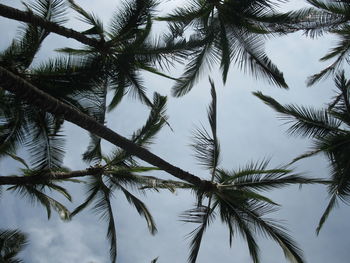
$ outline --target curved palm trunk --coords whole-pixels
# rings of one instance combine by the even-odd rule
[[[95,47],[99,47],[100,43],[97,40],[87,37],[79,32],[56,24],[56,23],[48,21],[30,12],[23,11],[1,4],[0,5],[0,16],[19,21],[28,23],[44,28],[46,31],[55,33],[68,38],[72,38],[84,44]]]
[[[29,104],[34,105],[42,110],[59,116],[63,116],[65,120],[69,121],[123,149],[130,154],[135,156],[146,162],[159,168],[180,179],[202,188],[206,189],[214,187],[212,183],[204,180],[203,181],[198,177],[171,164],[147,150],[139,146],[108,128],[94,119],[82,113],[75,108],[60,101],[39,89],[26,80],[20,77],[0,66],[0,82],[3,89],[15,94],[22,99],[26,100]]]

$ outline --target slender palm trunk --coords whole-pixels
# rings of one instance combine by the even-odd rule
[[[65,120],[69,121],[123,149],[130,154],[135,156],[148,163],[159,168],[180,179],[188,182],[199,187],[209,188],[213,187],[213,184],[207,181],[202,180],[198,177],[171,164],[147,150],[139,146],[122,136],[113,131],[89,116],[80,112],[75,108],[60,101],[39,89],[26,80],[15,74],[0,66],[0,79],[1,87],[6,90],[17,95],[18,97],[39,108],[44,111],[49,112],[55,115],[63,116]]]
[[[91,176],[98,175],[102,174],[104,168],[100,167],[92,167],[84,170],[79,170],[68,172],[48,172],[43,174],[30,176],[0,176],[0,185],[14,185],[35,184],[44,184],[53,180],[62,180],[79,177]]]
[[[0,16],[19,21],[28,23],[44,28],[48,32],[52,32],[58,34],[67,38],[72,38],[84,44],[95,47],[100,47],[100,42],[94,39],[87,37],[83,34],[72,29],[66,28],[57,24],[53,22],[47,21],[47,20],[36,15],[30,12],[23,11],[1,4],[0,5]]]
[[[0,185],[42,185],[51,182],[62,180],[72,179],[80,177],[92,176],[111,175],[113,176],[115,172],[114,169],[110,170],[105,167],[101,166],[95,166],[97,167],[92,167],[82,170],[78,170],[66,172],[49,171],[41,173],[37,175],[25,176],[0,176]],[[168,189],[172,187],[177,188],[189,188],[189,184],[178,181],[166,180],[161,179],[148,176],[144,176],[133,174],[132,177],[137,178],[141,181],[144,181],[143,186],[145,188],[164,188]]]

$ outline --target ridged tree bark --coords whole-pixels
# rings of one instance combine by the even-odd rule
[[[198,177],[171,164],[144,148],[141,147],[113,131],[89,116],[81,112],[75,108],[62,102],[39,89],[25,79],[0,66],[0,84],[2,88],[14,94],[28,103],[37,107],[44,111],[60,116],[64,117],[64,119],[98,136],[123,149],[129,153],[152,165],[157,167],[180,179],[197,186],[201,188],[209,189],[215,187],[210,181],[202,180]]]

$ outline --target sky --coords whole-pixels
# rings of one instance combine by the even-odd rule
[[[216,84],[218,100],[218,135],[221,146],[221,166],[229,170],[244,166],[250,162],[271,158],[271,167],[288,163],[295,157],[307,150],[311,145],[309,140],[291,137],[286,134],[287,126],[277,118],[277,114],[250,93],[254,91],[261,91],[283,103],[292,103],[320,108],[324,106],[333,95],[334,86],[332,80],[325,80],[307,89],[305,82],[308,76],[318,72],[328,64],[318,61],[335,42],[331,35],[314,40],[309,39],[298,32],[290,35],[276,38],[266,43],[266,52],[283,73],[290,89],[285,90],[269,85],[265,80],[257,80],[232,66],[225,86],[222,82],[217,67],[203,73],[201,79],[188,95],[180,98],[171,97],[171,81],[149,74],[143,74],[149,95],[155,91],[168,96],[168,115],[173,131],[164,126],[151,148],[152,152],[179,167],[208,180],[209,174],[198,165],[189,146],[193,129],[201,124],[207,125],[206,110],[211,98],[208,76],[212,77]],[[63,222],[54,214],[49,221],[43,208],[29,203],[12,193],[5,190],[0,202],[1,211],[0,228],[18,228],[29,234],[30,244],[23,253],[25,263],[58,263],[69,262],[100,263],[109,262],[109,247],[105,237],[107,228],[106,223],[99,220],[97,215],[88,209],[69,222]],[[157,257],[161,263],[185,263],[188,255],[188,240],[184,237],[196,226],[180,222],[179,215],[184,211],[193,207],[195,199],[191,193],[180,190],[174,194],[164,191],[159,193],[151,192],[142,197],[156,220],[158,232],[154,237],[149,234],[145,223],[121,195],[116,194],[113,202],[118,238],[118,263],[145,263]],[[315,234],[317,223],[327,204],[327,192],[324,186],[304,186],[300,189],[294,186],[266,194],[282,206],[280,210],[270,216],[283,221],[293,237],[304,251],[306,261],[313,263],[326,262],[341,263],[348,262],[350,252],[348,248],[350,227],[347,223],[350,215],[349,207],[342,205],[332,213],[319,235]],[[228,231],[217,218],[205,234],[197,262],[201,263],[220,262],[247,263],[251,262],[247,248],[238,235],[230,249],[228,241]],[[107,126],[125,136],[129,136],[142,125],[148,113],[147,108],[139,102],[125,97],[120,107],[107,116]],[[68,122],[64,128],[67,137],[65,165],[74,170],[88,167],[80,159],[88,144],[88,133]],[[323,155],[300,161],[294,165],[296,171],[312,177],[327,177],[329,167]],[[107,21],[119,5],[119,1],[103,0],[79,0],[78,3]],[[56,55],[53,50],[58,47],[79,46],[77,42],[50,34],[38,55],[36,64]],[[275,243],[262,237],[259,241],[263,263],[276,263],[287,262],[280,247]],[[15,35],[19,23],[0,17],[0,48],[4,49]],[[16,173],[19,167],[15,162],[7,159],[0,161],[0,174],[5,175]],[[74,200],[73,204],[68,204],[69,209],[76,206],[84,199],[84,186],[74,184],[71,188]],[[73,14],[66,26],[79,30],[84,28]],[[162,10],[168,11],[182,1],[163,1]],[[302,0],[294,0],[285,9],[298,8],[304,5]],[[0,3],[21,8],[20,1],[4,0]],[[181,64],[175,69],[171,69],[170,74],[176,76],[181,75]],[[114,148],[106,142],[103,149],[107,153]],[[156,172],[157,177],[173,178],[163,172]],[[162,31],[161,25],[157,25],[156,31]]]

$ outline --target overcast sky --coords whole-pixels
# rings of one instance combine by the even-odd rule
[[[169,120],[174,131],[166,127],[160,133],[151,149],[155,153],[173,164],[208,180],[209,174],[197,165],[190,148],[191,132],[196,125],[207,124],[206,111],[210,98],[209,74],[215,80],[218,97],[218,131],[222,152],[221,166],[229,170],[243,166],[249,162],[271,157],[271,167],[287,163],[310,147],[309,140],[289,137],[285,132],[287,128],[276,117],[275,113],[250,93],[259,90],[283,103],[293,103],[323,107],[333,95],[334,86],[331,80],[324,81],[311,88],[306,88],[305,81],[308,76],[318,72],[327,65],[317,61],[335,42],[330,36],[314,40],[307,39],[299,33],[270,40],[266,45],[267,52],[272,60],[284,74],[290,90],[282,90],[270,85],[266,81],[256,80],[231,66],[226,86],[222,84],[219,71],[214,67],[211,73],[206,72],[190,93],[181,98],[173,98],[169,95],[172,84],[169,80],[149,74],[144,74],[150,97],[154,91],[169,96],[168,109]],[[0,228],[19,228],[29,234],[30,242],[24,253],[25,263],[66,263],[70,262],[97,263],[109,262],[109,246],[105,237],[107,226],[92,211],[86,210],[68,223],[63,223],[55,214],[49,222],[43,208],[34,206],[10,192],[5,192],[0,202],[1,207]],[[195,199],[189,192],[179,191],[175,194],[164,191],[160,193],[150,192],[145,199],[156,221],[159,232],[156,236],[150,236],[145,223],[121,195],[117,194],[113,202],[118,235],[118,263],[145,263],[158,256],[161,263],[177,263],[186,262],[188,254],[188,241],[184,237],[196,226],[180,222],[178,216],[183,211],[192,208]],[[282,205],[281,210],[270,216],[276,219],[283,219],[291,234],[304,251],[307,262],[315,263],[324,262],[343,263],[349,261],[350,253],[348,248],[350,228],[348,223],[350,208],[342,205],[332,213],[317,238],[315,232],[318,221],[327,203],[327,192],[323,186],[305,186],[301,189],[291,187],[266,194]],[[202,263],[220,262],[247,263],[251,261],[247,247],[238,236],[233,243],[233,248],[229,248],[227,229],[221,225],[218,218],[205,234],[197,262]],[[108,127],[125,136],[129,136],[143,124],[148,112],[147,108],[139,102],[126,98],[116,110],[108,116]],[[79,169],[87,166],[79,160],[88,144],[88,133],[68,123],[64,128],[67,135],[67,153],[64,164],[72,169]],[[327,161],[321,156],[301,161],[295,165],[296,171],[315,177],[327,177],[328,171]],[[81,0],[77,2],[107,21],[118,5],[119,1],[103,0]],[[286,262],[281,248],[274,242],[262,238],[258,241],[261,247],[263,263],[277,263]],[[57,47],[80,46],[77,42],[50,34],[38,56],[37,63],[54,55],[52,50]],[[0,18],[0,49],[5,48],[14,36],[19,23]],[[16,172],[19,166],[11,160],[0,161],[0,174],[6,175]],[[71,208],[82,202],[84,190],[81,185],[72,187],[74,203]],[[162,6],[163,10],[168,10],[180,2],[173,0]],[[0,2],[20,8],[20,1],[8,0]],[[303,1],[293,1],[287,8],[297,8],[303,5]],[[82,25],[75,20],[67,25],[79,29]],[[180,75],[180,69],[172,69],[170,75]],[[104,149],[107,154],[113,147],[106,143]],[[164,173],[156,173],[159,177],[172,178]]]

